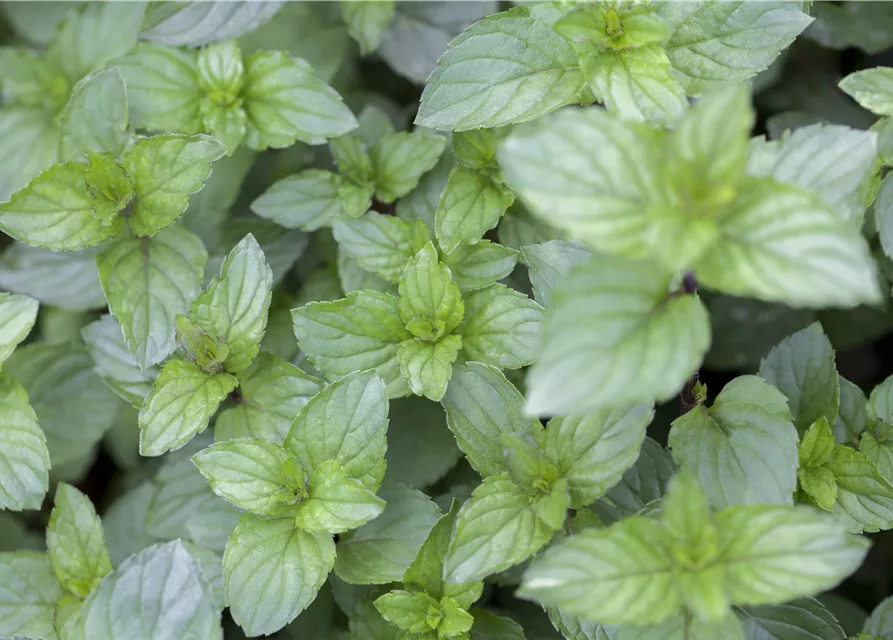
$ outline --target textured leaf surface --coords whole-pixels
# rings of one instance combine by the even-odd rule
[[[0,573],[3,577],[3,581],[0,585],[0,633],[6,635],[23,634],[37,638],[54,638],[53,615],[55,605],[62,598],[64,593],[53,572],[48,554],[33,551],[0,552]]]
[[[44,434],[38,424],[37,417],[28,400],[28,395],[22,387],[5,373],[0,372],[0,439],[4,444],[0,453],[0,508],[14,510],[39,509],[48,488],[48,474],[50,466],[50,459]]]

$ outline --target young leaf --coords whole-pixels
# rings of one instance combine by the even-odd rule
[[[893,69],[886,67],[875,67],[850,74],[840,81],[839,88],[852,97],[865,108],[879,115],[886,116],[893,116]]]
[[[329,149],[341,175],[356,183],[363,183],[374,181],[375,175],[368,149],[368,145],[358,136],[360,130],[356,130],[353,135],[349,134],[333,139],[329,142]]]
[[[50,466],[50,459],[44,434],[38,424],[37,416],[28,401],[28,394],[22,387],[5,373],[0,372],[0,439],[3,443],[0,453],[0,509],[22,510],[27,509],[39,509],[48,488],[48,474]]]
[[[37,318],[38,302],[29,296],[5,293],[0,293],[0,367],[14,350],[18,344],[24,340],[32,329]]]
[[[654,410],[647,405],[640,405],[630,408],[597,412],[583,416],[558,417],[551,420],[546,430],[545,453],[558,464],[560,476],[567,480],[572,500],[571,508],[578,508],[592,503],[606,494],[633,464],[638,457],[644,439],[645,429],[654,417]]]
[[[337,547],[335,570],[338,577],[351,584],[384,584],[401,580],[433,527],[440,516],[439,509],[425,494],[402,485],[383,488],[380,494],[387,504],[381,515],[354,531],[342,535]]]
[[[410,389],[414,394],[423,396],[438,403],[445,393],[452,374],[452,366],[462,348],[462,338],[457,335],[442,336],[437,342],[430,342],[416,338],[409,339],[400,344],[397,354],[397,358],[401,372]]]
[[[443,613],[440,609],[439,602],[424,592],[412,592],[398,590],[389,592],[375,600],[374,605],[385,620],[412,636],[435,632],[442,618]]]
[[[812,18],[797,4],[778,1],[759,3],[726,3],[694,2],[681,5],[657,5],[657,13],[669,29],[670,37],[664,48],[687,95],[697,95],[713,85],[746,80],[766,68],[812,22]]]
[[[135,197],[133,208],[128,220],[132,231],[139,236],[152,236],[173,223],[186,209],[189,203],[189,195],[201,189],[211,174],[211,163],[224,155],[225,149],[217,140],[203,135],[168,134],[142,139],[126,151],[122,159],[122,165],[133,182]]]
[[[804,329],[791,335],[773,348],[760,364],[760,376],[775,386],[787,397],[792,415],[797,428],[802,432],[819,419],[824,417],[830,424],[835,421],[839,407],[840,390],[833,349],[820,324],[816,322]]]
[[[53,621],[55,604],[63,597],[64,592],[53,572],[48,554],[43,552],[30,551],[0,552],[0,574],[4,578],[0,589],[0,609],[3,613],[0,623],[0,634],[6,635],[21,634],[38,638],[51,638],[55,636]]]
[[[221,268],[220,274],[214,278],[205,291],[193,303],[190,315],[208,335],[223,338],[229,348],[229,354],[224,363],[225,370],[232,373],[240,373],[248,368],[257,356],[265,328],[272,294],[272,272],[263,252],[252,234],[248,234],[227,256]]]
[[[172,359],[163,367],[150,394],[146,397],[139,415],[140,437],[140,453],[144,456],[158,456],[168,451],[179,449],[207,427],[208,422],[226,396],[239,384],[235,377],[226,373],[207,374],[194,364],[184,360]]]
[[[73,90],[68,102],[60,115],[59,159],[64,162],[79,159],[88,152],[108,152],[117,157],[121,154],[129,141],[130,136],[127,132],[127,98],[123,77],[117,68],[113,67],[92,73],[80,80]]]
[[[407,194],[416,187],[421,176],[436,165],[445,145],[445,137],[423,132],[400,132],[380,139],[369,151],[375,173],[375,191],[377,199],[389,203]]]
[[[552,296],[550,312],[543,324],[540,360],[533,365],[528,378],[527,410],[537,413],[581,413],[624,404],[665,400],[676,394],[686,380],[699,366],[711,338],[706,310],[698,297],[686,295],[667,299],[667,281],[651,263],[598,254],[587,263],[573,270]]]
[[[363,268],[376,274],[391,283],[399,283],[402,274],[407,263],[417,250],[414,240],[416,229],[413,225],[397,218],[371,211],[359,218],[343,218],[335,221],[332,230],[340,248]],[[426,232],[424,242],[428,241]]]
[[[471,362],[463,365],[454,365],[453,374],[442,402],[447,415],[447,422],[456,439],[460,449],[464,452],[470,464],[484,477],[501,473],[506,470],[502,449],[502,434],[507,433],[533,437],[537,441],[542,437],[543,429],[538,419],[524,415],[523,397],[497,368],[479,363]]]
[[[203,48],[198,52],[197,63],[199,85],[212,100],[218,99],[222,102],[235,99],[241,89],[244,72],[244,68],[241,51],[237,42],[230,39],[230,41],[211,44]]]
[[[438,243],[445,252],[449,253],[462,244],[474,245],[479,242],[485,233],[496,226],[503,215],[514,200],[514,195],[485,175],[464,167],[457,167],[451,172],[435,213],[435,226]]]
[[[107,225],[95,216],[96,204],[88,191],[85,182],[85,165],[77,162],[53,165],[33,179],[28,185],[15,193],[8,202],[0,204],[0,230],[25,243],[50,249],[54,251],[70,251],[94,245],[119,234],[124,228],[123,219],[117,218],[113,224]]]
[[[98,271],[112,313],[123,328],[124,336],[131,353],[142,369],[163,361],[175,348],[174,318],[179,314],[186,314],[200,290],[207,254],[201,241],[196,235],[182,228],[175,227],[166,230],[151,238],[122,239],[108,245],[97,258]]]
[[[449,333],[459,325],[464,315],[464,306],[458,286],[452,280],[449,268],[440,263],[437,251],[430,241],[408,261],[399,286],[399,294],[398,305],[400,316],[409,332],[423,340],[436,341],[442,336]]]
[[[54,505],[47,529],[47,545],[54,572],[63,586],[77,597],[84,598],[98,586],[103,577],[111,571],[111,563],[103,535],[101,522],[89,498],[69,484],[60,482],[56,490]]]
[[[220,610],[215,606],[210,589],[203,579],[199,563],[179,540],[149,547],[128,559],[98,586],[84,602],[78,621],[78,631],[85,637],[117,637],[122,635],[139,640],[150,640],[153,636],[209,638],[220,632]]]
[[[308,479],[307,490],[309,497],[298,505],[294,513],[296,525],[304,531],[326,533],[341,533],[358,527],[379,516],[385,507],[385,502],[370,491],[359,481],[347,475],[336,460],[328,460],[316,467]]]
[[[462,292],[472,291],[486,287],[508,276],[513,270],[518,261],[518,252],[514,250],[486,240],[482,240],[475,245],[461,245],[447,254],[441,256],[441,262],[450,268],[453,281],[457,284]]]
[[[260,438],[280,445],[287,435],[295,416],[308,400],[323,389],[323,382],[305,373],[298,367],[262,350],[252,366],[241,375],[239,387],[237,405],[219,414],[215,421],[215,438],[219,441],[245,437]]]
[[[542,307],[525,295],[500,284],[496,284],[473,292],[465,296],[465,318],[457,331],[462,337],[462,349],[467,359],[505,369],[517,369],[532,363],[538,350],[543,313]]]
[[[385,386],[381,379],[372,371],[363,371],[350,374],[326,387],[309,401],[296,417],[283,446],[298,457],[306,472],[311,473],[326,460],[337,460],[348,477],[356,479],[371,491],[377,491],[385,472],[384,456],[386,449],[386,438],[388,403]]]
[[[259,515],[281,515],[292,512],[296,504],[306,496],[306,477],[297,458],[287,450],[278,445],[262,440],[241,438],[216,443],[193,456],[192,460],[216,494],[237,506]]]
[[[383,31],[394,16],[395,4],[393,0],[365,2],[341,2],[341,12],[351,37],[359,44],[361,56],[369,55],[377,49],[381,41]]]
[[[737,504],[792,504],[797,483],[798,439],[785,398],[780,392],[756,376],[740,376],[724,387],[710,408],[699,405],[673,422],[669,442],[675,458],[697,475],[713,506],[720,509]]]
[[[529,274],[534,296],[537,302],[546,308],[550,304],[552,292],[574,267],[587,261],[592,255],[591,251],[581,243],[555,240],[544,243],[522,246],[520,250],[524,260],[529,268]]]
[[[547,24],[529,17],[526,10],[517,8],[512,11],[491,16],[473,25],[452,41],[425,86],[416,124],[444,130],[460,131],[484,127],[494,127],[533,119],[577,100],[584,81],[578,67],[578,58],[570,44]],[[496,50],[506,52],[505,57],[494,60],[492,54]]]
[[[343,208],[338,194],[343,182],[341,176],[332,172],[316,169],[310,169],[299,173],[285,177],[273,184],[259,197],[251,203],[251,210],[260,217],[272,220],[283,227],[311,231],[330,225]]]
[[[827,468],[832,472],[837,488],[837,498],[834,508],[834,513],[850,531],[856,532],[885,530],[893,527],[893,485],[881,475],[866,455],[844,446],[837,446]]]
[[[290,58],[283,52],[269,52],[259,51],[245,60],[245,73],[242,94],[244,101],[243,107],[248,118],[245,142],[251,149],[282,148],[290,146],[297,140],[310,144],[322,144],[328,139],[342,135],[357,127],[356,120],[336,91],[312,75],[306,67]]]

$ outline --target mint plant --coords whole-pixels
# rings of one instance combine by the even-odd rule
[[[0,640],[232,640],[260,636],[337,640],[893,640],[887,532],[893,529],[893,366],[886,351],[893,325],[893,70],[888,66],[893,10],[885,3],[737,2],[388,2],[0,3]]]

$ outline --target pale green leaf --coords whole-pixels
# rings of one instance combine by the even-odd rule
[[[879,421],[862,432],[859,444],[859,449],[875,466],[883,478],[893,478],[893,439],[893,425],[883,421]]]
[[[106,151],[116,156],[122,153],[130,138],[127,129],[128,118],[127,99],[124,82],[119,70],[113,67],[90,74],[79,81],[72,91],[72,95],[59,117],[60,138],[59,143],[59,158],[62,162],[82,158],[84,154],[93,151]]]
[[[35,413],[28,401],[28,395],[22,386],[0,371],[0,441],[4,442],[0,454],[0,508],[18,511],[25,509],[39,509],[48,488],[48,474],[50,466],[50,459],[44,434],[40,427]]]
[[[339,174],[317,169],[310,169],[300,173],[285,177],[273,184],[258,198],[251,203],[251,210],[260,217],[270,219],[287,228],[298,228],[309,232],[330,224],[342,210],[338,192],[343,182]]]
[[[135,195],[133,207],[128,221],[131,229],[137,235],[152,236],[173,223],[186,209],[189,203],[189,195],[201,189],[211,173],[211,163],[224,155],[225,149],[217,140],[204,135],[166,134],[143,139],[128,149],[122,158],[122,165],[132,179]]]
[[[34,177],[50,167],[58,158],[58,133],[49,115],[44,111],[23,106],[19,107],[5,105],[0,112],[0,153],[4,159],[3,167],[0,171],[0,201],[5,202],[15,192],[27,186]]]
[[[241,51],[236,41],[230,41],[211,44],[201,49],[198,54],[197,63],[199,84],[207,95],[214,100],[218,95],[224,98],[237,96],[241,88],[244,72],[244,68]]]
[[[205,130],[210,136],[223,144],[227,154],[233,154],[246,134],[247,128],[247,116],[242,108],[232,104],[228,105],[220,105],[214,102],[210,98],[206,98],[201,105],[202,122]]]
[[[228,409],[218,415],[215,421],[215,437],[218,441],[244,437],[260,438],[279,444],[283,442],[295,416],[308,400],[323,388],[323,382],[305,373],[298,367],[262,350],[252,366],[241,375],[236,406]]]
[[[157,538],[146,531],[145,522],[147,510],[156,488],[150,483],[143,483],[121,496],[111,503],[104,513],[102,519],[106,541],[113,566],[117,567],[129,556],[156,542]]]
[[[407,394],[408,389],[401,375],[396,357],[399,343],[411,337],[401,321],[396,299],[388,295],[372,291],[360,291],[348,294],[343,300],[311,303],[292,311],[294,328],[301,350],[315,367],[332,381],[355,371],[373,368],[387,385],[389,398]]]
[[[749,296],[772,302],[782,302],[793,307],[849,307],[877,301],[880,295],[874,263],[861,236],[816,196],[802,190],[765,179],[746,181],[739,197],[716,217],[722,235],[696,265],[695,274],[702,285],[734,295]]]
[[[839,375],[839,393],[840,399],[838,413],[832,426],[835,437],[838,443],[847,443],[856,444],[859,440],[859,436],[864,430],[867,424],[866,408],[868,403],[863,392],[858,386]]]
[[[486,287],[510,275],[517,263],[519,256],[517,251],[486,240],[482,240],[474,245],[461,245],[451,252],[441,256],[441,260],[451,271],[452,279],[463,292],[472,291]]]
[[[342,536],[338,544],[335,571],[338,577],[351,584],[383,584],[402,580],[404,574],[409,567],[440,515],[438,508],[425,494],[402,485],[383,488],[379,495],[388,503],[381,515],[356,530]]]
[[[361,55],[368,55],[377,49],[381,41],[383,32],[394,15],[395,5],[394,0],[386,0],[382,1],[360,2],[341,2],[341,12],[351,37],[359,44]]]
[[[539,344],[543,313],[542,306],[521,293],[499,283],[473,292],[465,296],[465,319],[456,331],[462,336],[462,350],[468,360],[489,364],[502,369],[516,369],[531,364],[534,360]]]
[[[135,407],[139,407],[150,391],[159,370],[155,367],[141,368],[128,349],[121,326],[110,314],[82,328],[83,339],[95,364],[94,370],[115,393]]]
[[[552,295],[551,306],[543,324],[540,360],[533,365],[528,376],[527,410],[538,413],[581,413],[625,404],[666,400],[675,395],[690,376],[699,367],[710,341],[709,319],[702,303],[696,296],[685,295],[667,299],[667,280],[652,264],[621,257],[596,254],[589,262],[574,269]]]
[[[454,154],[461,165],[473,170],[479,171],[490,172],[498,170],[495,156],[497,147],[502,134],[490,129],[475,129],[462,132],[457,132],[452,135],[452,145]]]
[[[442,264],[432,242],[428,242],[408,262],[400,282],[398,304],[400,316],[407,329],[414,335],[425,340],[435,341],[444,335],[448,334],[461,323],[464,313],[464,306],[458,286],[453,282],[449,268]]]
[[[874,203],[874,219],[881,246],[884,252],[888,257],[893,255],[893,177],[885,176],[880,186],[878,194]]]
[[[226,251],[240,242],[247,234],[252,234],[263,251],[267,262],[272,272],[272,283],[274,288],[284,279],[304,253],[309,244],[310,236],[298,230],[285,231],[278,225],[271,221],[261,220],[254,216],[248,216],[228,219],[215,253],[209,259],[205,272],[206,279],[210,280],[212,276],[218,273],[226,258]]]
[[[358,263],[339,247],[336,267],[339,284],[338,295],[332,299],[339,297],[342,293],[347,294],[363,291],[372,291],[382,293],[393,297],[397,296],[397,286],[360,267]]]
[[[578,100],[578,94],[584,83],[578,67],[578,58],[570,44],[547,24],[529,17],[522,8],[491,16],[473,25],[452,41],[426,84],[416,124],[447,130],[465,130],[483,127],[491,127],[530,120]]]
[[[225,371],[239,374],[248,368],[257,356],[265,328],[272,294],[272,272],[264,254],[254,237],[249,233],[229,252],[219,273],[192,305],[190,316],[208,335],[223,338],[230,349],[224,364]]]
[[[777,605],[766,605],[755,607],[744,607],[734,611],[739,619],[746,638],[753,640],[841,640],[846,636],[833,614],[818,601],[812,598],[800,598],[789,603]]]
[[[421,176],[436,165],[444,148],[446,140],[443,136],[418,131],[413,133],[401,132],[380,139],[369,151],[375,174],[375,189],[376,197],[383,202],[390,203],[412,191],[417,186]]]
[[[814,323],[808,327],[788,337],[773,348],[760,364],[760,376],[776,387],[787,397],[791,413],[798,430],[804,431],[818,419],[825,418],[830,424],[835,421],[839,407],[840,389],[833,348],[819,323]]]
[[[545,453],[557,463],[561,477],[567,480],[572,500],[572,507],[577,508],[590,504],[607,493],[609,489],[618,483],[623,475],[639,457],[646,428],[654,416],[653,409],[645,404],[613,411],[602,411],[580,416],[559,417],[551,420],[546,430]]]
[[[436,630],[443,614],[440,609],[439,602],[423,592],[409,592],[401,590],[395,590],[377,598],[374,603],[376,608],[385,620],[408,633],[412,637],[422,634],[431,633]]]
[[[336,91],[311,74],[305,65],[297,62],[281,51],[271,52],[260,51],[250,56],[245,62],[245,76],[241,95],[244,99],[243,107],[248,118],[245,143],[252,149],[281,148],[293,145],[296,140],[309,144],[322,144],[328,139],[343,135],[357,126],[357,122]]]
[[[207,374],[194,364],[184,360],[172,359],[162,368],[152,390],[145,400],[139,414],[140,438],[140,453],[144,456],[158,456],[168,451],[179,449],[208,426],[208,422],[220,404],[239,383],[235,377],[226,373]]]
[[[139,366],[145,368],[162,361],[176,348],[174,326],[176,314],[186,314],[200,290],[207,254],[199,238],[185,229],[173,227],[152,238],[136,238],[122,239],[107,246],[97,258],[100,278],[112,312],[123,328],[125,340]]]
[[[47,546],[54,571],[60,582],[67,590],[80,598],[84,598],[98,586],[103,577],[111,571],[111,563],[103,535],[101,522],[89,498],[69,484],[59,483],[56,490],[54,506],[47,527]]]
[[[232,2],[215,1],[196,5],[162,5],[149,8],[141,37],[171,46],[181,46],[196,47],[209,43],[238,37],[254,30],[268,21],[279,11],[284,3],[274,2],[259,4],[244,1]]]
[[[893,528],[893,485],[879,473],[877,469],[866,455],[844,446],[837,446],[827,468],[833,473],[837,488],[837,500],[834,506],[834,513],[850,531],[860,533],[864,531],[871,532]]]
[[[501,473],[506,470],[502,452],[502,433],[531,436],[538,441],[544,429],[537,419],[525,415],[523,409],[524,398],[496,367],[472,362],[464,365],[454,364],[453,374],[442,402],[447,414],[447,422],[457,441],[460,448],[466,455],[471,465],[484,477]]]
[[[462,244],[474,245],[479,242],[485,233],[496,226],[503,215],[514,200],[513,194],[487,176],[465,167],[457,167],[451,172],[435,213],[435,226],[438,243],[445,252],[449,253]]]
[[[879,115],[886,116],[893,115],[893,68],[880,66],[874,68],[866,69],[850,74],[840,81],[839,86],[843,91],[852,97],[863,107]]]
[[[781,1],[753,3],[740,1],[718,3],[704,2],[671,3],[656,5],[658,14],[671,32],[665,50],[681,83],[687,94],[696,95],[717,84],[744,80],[767,68],[813,20],[798,4]]]
[[[296,526],[307,532],[340,533],[354,529],[379,516],[385,507],[385,502],[370,491],[359,481],[347,475],[336,460],[328,460],[317,466],[313,471],[307,483],[308,498],[297,505],[294,514]]]
[[[0,258],[0,286],[9,291],[31,296],[46,304],[73,311],[103,307],[107,304],[99,280],[95,258],[96,251],[92,249],[60,253],[15,242],[5,250]]]
[[[24,295],[0,293],[0,368],[3,363],[15,349],[17,345],[25,339],[32,329],[37,318],[38,306],[37,300]]]
[[[340,248],[364,269],[372,272],[391,283],[398,283],[408,261],[415,253],[417,248],[414,244],[414,225],[394,217],[381,214],[374,211],[370,211],[359,218],[343,218],[335,220],[332,230]],[[427,235],[423,241],[427,242]]]
[[[742,632],[741,625],[734,615],[728,614],[719,622],[702,621],[696,617],[683,614],[679,614],[658,625],[650,626],[635,626],[625,625],[620,628],[616,636],[616,640],[713,640],[718,637],[727,640],[747,640]]]
[[[159,637],[196,638],[215,640],[222,638],[220,612],[215,605],[211,591],[204,581],[199,563],[186,549],[179,540],[164,544],[151,546],[126,560],[116,571],[109,575],[85,601],[79,615],[78,630],[85,638],[113,638],[126,637],[135,640],[148,640]]]
[[[397,354],[397,359],[403,376],[412,392],[417,395],[423,396],[438,403],[445,393],[452,374],[452,365],[458,356],[463,344],[462,338],[457,335],[442,336],[436,343],[414,338],[405,341],[400,344]]]
[[[420,219],[431,229],[435,229],[435,216],[442,193],[447,183],[449,175],[455,163],[453,156],[449,153],[443,153],[434,168],[422,176],[417,187],[396,203],[396,211],[399,218],[412,222]]]
[[[549,307],[552,292],[574,267],[587,261],[592,254],[582,243],[557,240],[553,240],[545,243],[522,246],[520,250],[525,262],[529,268],[529,275],[535,300],[545,307]]]
[[[876,636],[881,637],[893,631],[893,599],[888,597],[881,602],[872,612],[870,616],[865,622],[863,632]]]
[[[612,640],[610,633],[612,629],[571,615],[556,607],[551,607],[546,609],[550,620],[555,628],[561,633],[563,637],[569,640]]]
[[[282,515],[290,511],[305,494],[306,477],[297,458],[290,452],[279,445],[259,439],[240,438],[216,443],[194,455],[191,459],[207,481],[213,492],[236,506],[260,515]]]
[[[5,635],[23,634],[53,640],[56,636],[53,625],[54,610],[56,603],[64,596],[64,591],[53,573],[49,557],[46,552],[26,551],[0,553],[0,574],[3,578],[0,584],[0,634]]]
[[[387,445],[386,438],[388,403],[385,385],[373,371],[354,372],[326,387],[306,404],[297,415],[283,446],[298,457],[308,473],[327,460],[337,460],[349,477],[357,479],[371,491],[378,490],[385,472],[384,457]]]
[[[669,442],[675,458],[698,477],[713,506],[720,509],[737,504],[792,504],[797,483],[798,439],[784,395],[756,376],[740,376],[724,387],[710,408],[700,404],[673,422]]]

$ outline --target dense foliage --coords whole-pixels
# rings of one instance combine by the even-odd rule
[[[893,264],[893,4],[797,2],[483,2],[2,3],[0,66],[0,638],[56,640],[222,640],[266,635],[324,640],[893,640],[893,439],[891,276]]]

